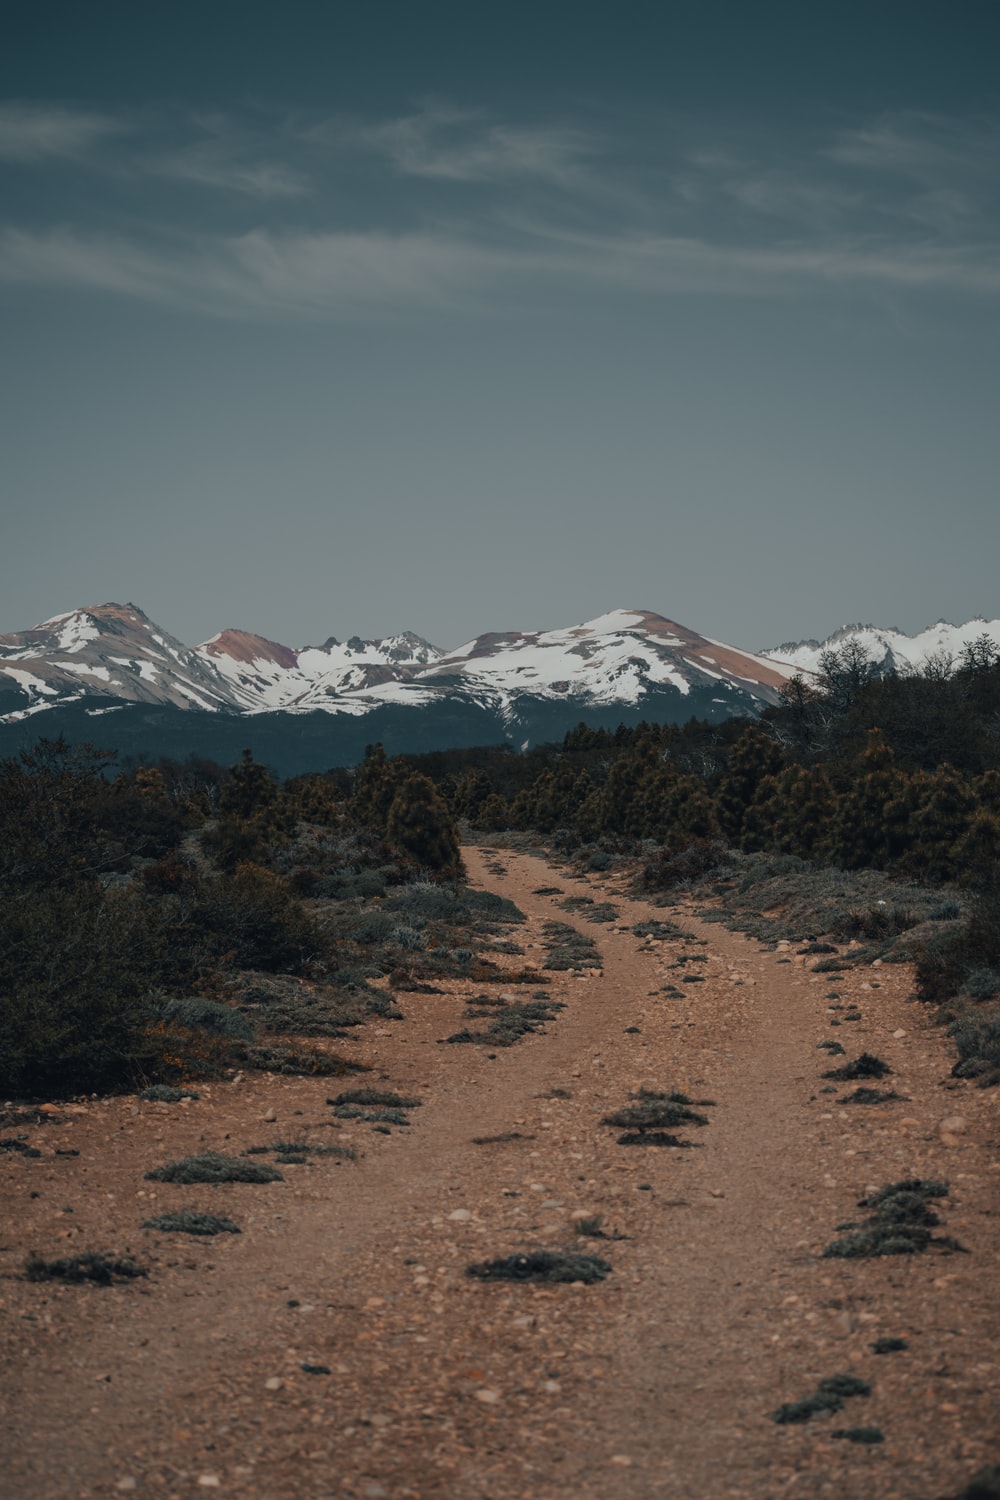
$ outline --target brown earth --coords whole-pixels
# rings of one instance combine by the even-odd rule
[[[910,996],[912,975],[898,965],[819,976],[791,949],[773,953],[681,911],[672,914],[707,945],[637,938],[631,923],[670,915],[597,882],[570,877],[527,855],[466,851],[473,879],[514,899],[530,919],[515,935],[539,965],[541,921],[563,919],[597,939],[603,972],[554,975],[550,993],[567,1005],[542,1033],[504,1049],[439,1044],[459,1027],[475,984],[401,998],[406,1020],[371,1024],[339,1049],[376,1070],[364,1080],[422,1098],[409,1126],[384,1136],[362,1122],[333,1122],[327,1101],[343,1081],[258,1076],[201,1087],[198,1102],[161,1106],[124,1098],[59,1104],[43,1123],[1,1127],[43,1153],[0,1152],[6,1213],[0,1239],[4,1448],[0,1493],[15,1500],[84,1500],[127,1493],[180,1499],[213,1490],[267,1500],[384,1497],[400,1500],[535,1500],[825,1496],[843,1500],[930,1500],[957,1492],[983,1462],[998,1460],[997,1187],[1000,1092],[950,1080],[949,1043]],[[820,1258],[867,1189],[910,1176],[947,1179],[941,1230],[971,1251],[855,1261]],[[358,1161],[285,1165],[283,1183],[184,1187],[145,1181],[146,1170],[196,1150],[240,1151],[288,1137],[356,1146]],[[645,1083],[715,1100],[708,1126],[684,1131],[698,1149],[623,1147],[601,1118]],[[570,1246],[612,1262],[612,1275],[596,1286],[481,1283],[464,1274],[468,1263],[528,1248]],[[107,1288],[26,1282],[24,1257],[133,1251],[149,1278]],[[841,1103],[853,1083],[826,1094],[824,1039],[886,1058],[902,1100],[874,1106]],[[871,1381],[872,1394],[802,1426],[776,1426],[770,1412],[845,1371]],[[183,1206],[231,1216],[244,1232],[208,1240],[141,1229],[145,1217]],[[621,920],[598,927],[533,891],[545,885],[616,902]],[[886,1441],[868,1447],[832,1436],[840,1428],[877,1425]],[[573,1230],[584,1213],[617,1239],[581,1239]],[[874,1354],[878,1337],[907,1338],[905,1352]],[[831,1002],[862,1011],[832,1031]],[[667,967],[698,952],[708,961]]]

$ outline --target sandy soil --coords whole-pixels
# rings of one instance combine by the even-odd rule
[[[140,1104],[133,1098],[58,1104],[39,1125],[4,1126],[43,1154],[0,1153],[5,1212],[0,1238],[4,1452],[0,1493],[18,1500],[86,1500],[125,1493],[179,1498],[215,1491],[275,1500],[350,1497],[433,1500],[824,1496],[845,1500],[932,1500],[955,1493],[983,1462],[1000,1460],[997,1270],[1000,1095],[949,1079],[949,1044],[910,997],[911,976],[901,965],[818,976],[791,949],[770,953],[722,928],[626,899],[607,878],[581,882],[527,856],[467,850],[473,879],[514,899],[531,919],[516,937],[539,963],[541,921],[557,917],[595,937],[604,963],[600,974],[556,976],[551,992],[567,1006],[545,1030],[506,1050],[444,1045],[476,987],[455,985],[446,996],[401,996],[406,1020],[371,1024],[339,1049],[375,1069],[369,1080],[422,1098],[409,1127],[382,1136],[365,1123],[333,1122],[327,1102],[340,1081],[255,1077],[208,1086],[188,1105]],[[859,1262],[820,1258],[867,1188],[910,1176],[946,1178],[942,1229],[971,1251]],[[359,1160],[286,1166],[278,1184],[181,1187],[145,1181],[146,1170],[200,1148],[238,1153],[288,1136],[356,1146]],[[716,1100],[694,1149],[623,1148],[601,1117],[646,1083]],[[599,1285],[543,1287],[476,1282],[464,1273],[469,1262],[530,1248],[572,1245],[610,1260],[613,1274]],[[87,1250],[132,1252],[151,1270],[148,1279],[109,1288],[30,1284],[19,1273],[30,1250],[48,1257]],[[823,1078],[825,1038],[886,1058],[902,1100],[879,1106],[843,1105]],[[769,1413],[843,1371],[870,1380],[873,1392],[830,1419],[779,1427]],[[141,1229],[148,1215],[182,1206],[232,1216],[244,1232],[205,1240]],[[611,927],[590,925],[534,891],[547,885],[616,902],[622,917]],[[636,920],[673,915],[708,945],[645,941],[628,930]],[[886,1441],[868,1447],[831,1436],[837,1428],[877,1424]],[[587,1212],[620,1240],[578,1240],[572,1215]],[[831,1030],[830,982],[862,1015]],[[907,1338],[907,1351],[877,1356],[870,1345],[884,1336]],[[708,961],[669,967],[694,951]],[[660,993],[676,981],[686,998]]]

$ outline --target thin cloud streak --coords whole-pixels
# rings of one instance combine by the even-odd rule
[[[266,132],[258,115],[191,114],[174,118],[167,132],[186,139],[164,144],[164,121],[117,121],[64,108],[0,106],[0,157],[37,163],[76,151],[129,186],[129,219],[95,191],[90,223],[11,224],[0,232],[0,279],[26,286],[84,288],[228,318],[385,318],[447,310],[481,314],[543,308],[555,298],[592,287],[639,297],[709,293],[750,296],[797,296],[819,287],[880,287],[994,297],[1000,289],[1000,222],[987,185],[999,129],[993,124],[911,115],[881,118],[806,146],[773,141],[739,153],[719,143],[681,149],[665,129],[654,153],[561,126],[512,126],[438,104],[377,124],[271,116]],[[168,225],[157,177],[225,194],[215,232],[205,232],[201,215],[172,200]],[[338,171],[346,168],[364,181],[365,223],[343,224]],[[290,204],[309,196],[310,228],[290,221]],[[127,233],[105,227],[125,222],[140,226]],[[143,179],[145,200],[132,186]]]
[[[128,128],[124,122],[106,115],[83,111],[60,105],[42,105],[12,101],[0,105],[0,161],[16,164],[38,164],[47,158],[75,160],[85,156],[96,146],[110,137],[124,133]]]
[[[241,161],[224,147],[216,144],[205,144],[191,147],[150,161],[147,169],[154,174],[264,200],[302,197],[309,189],[308,180],[302,173],[282,164],[268,161]]]
[[[785,244],[756,249],[722,245],[695,237],[571,235],[542,228],[500,248],[446,233],[315,233],[254,231],[238,236],[187,239],[154,246],[108,237],[84,237],[67,228],[34,235],[10,228],[0,234],[0,279],[23,284],[86,288],[228,318],[321,317],[337,320],[449,310],[486,313],[514,305],[530,306],[573,283],[641,296],[698,293],[759,296],[794,295],[818,283],[940,290],[993,296],[1000,292],[1000,258],[976,256],[961,248],[847,241],[819,246]]]
[[[487,183],[533,176],[559,185],[572,181],[591,148],[583,131],[561,127],[530,128],[484,123],[474,114],[441,108],[434,108],[358,131],[357,138],[388,157],[395,169],[404,175],[466,183]]]

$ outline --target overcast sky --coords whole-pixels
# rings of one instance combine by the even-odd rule
[[[0,59],[0,633],[76,606],[129,599],[190,645],[233,625],[294,645],[409,628],[447,648],[480,631],[570,625],[617,607],[647,608],[751,650],[865,620],[914,632],[934,620],[1000,616],[997,563],[1000,534],[1000,8],[994,0],[586,3],[402,0],[12,0]]]

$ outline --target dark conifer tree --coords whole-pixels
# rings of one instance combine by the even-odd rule
[[[431,781],[418,773],[411,773],[399,786],[389,809],[386,830],[387,840],[423,866],[436,873],[458,876],[463,872],[457,832],[445,802]]]

